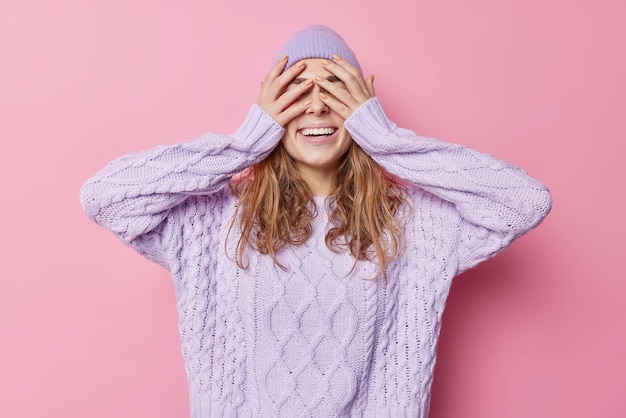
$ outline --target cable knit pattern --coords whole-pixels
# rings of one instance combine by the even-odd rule
[[[170,269],[175,285],[182,350],[189,381],[192,418],[232,416],[243,417],[427,417],[437,344],[443,310],[453,277],[490,257],[541,222],[550,210],[551,200],[546,188],[515,167],[469,148],[419,136],[390,122],[375,97],[358,108],[345,124],[355,141],[389,172],[407,181],[411,210],[405,228],[406,252],[388,266],[389,281],[371,280],[377,269],[371,262],[355,261],[349,253],[336,254],[327,248],[324,240],[329,221],[323,196],[314,198],[319,213],[312,223],[312,236],[303,246],[280,249],[277,256],[286,269],[279,268],[269,257],[250,250],[246,253],[249,269],[239,269],[233,261],[240,232],[237,223],[228,233],[238,201],[226,186],[232,176],[266,157],[283,136],[283,129],[256,105],[252,107],[242,127],[229,137],[210,133],[187,143],[158,147],[124,156],[110,163],[83,186],[80,199],[87,214],[146,257]]]

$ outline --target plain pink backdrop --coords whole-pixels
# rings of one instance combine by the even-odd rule
[[[369,0],[304,2],[107,0],[5,1],[0,8],[0,231],[2,238],[0,277],[0,416],[34,418],[183,417],[188,413],[186,380],[179,348],[173,287],[166,271],[138,256],[84,216],[77,198],[81,183],[111,159],[123,153],[189,139],[208,131],[234,132],[257,96],[258,86],[278,49],[296,30],[309,23],[325,23],[337,29],[353,47],[367,73],[375,73],[377,92],[389,115],[401,125],[426,135],[466,144],[522,166],[552,189],[555,207],[544,224],[496,258],[456,279],[445,314],[434,383],[431,418],[626,417],[625,275],[623,158],[626,133],[625,3],[620,0],[438,0]]]

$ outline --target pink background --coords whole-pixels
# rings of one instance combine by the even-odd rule
[[[431,418],[540,417],[626,417],[625,338],[624,164],[626,67],[624,52],[626,4],[620,0],[438,0],[368,0],[303,2],[107,0],[4,1],[0,9],[0,186],[2,191],[0,289],[0,417],[184,417],[188,412],[186,382],[178,342],[173,286],[167,272],[124,247],[114,236],[89,221],[80,210],[77,191],[84,180],[111,159],[123,153],[193,138],[209,130],[227,133],[236,129],[257,96],[258,86],[276,52],[295,30],[308,23],[323,22],[339,30],[357,53],[366,72],[376,74],[377,91],[390,116],[401,125],[427,135],[465,144],[518,164],[552,188],[554,210],[542,226],[491,261],[462,276],[454,283],[444,320],[433,390]]]

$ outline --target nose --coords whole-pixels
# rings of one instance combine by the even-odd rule
[[[319,115],[325,114],[329,112],[328,106],[324,103],[320,97],[321,90],[319,86],[315,84],[312,88],[310,97],[311,103],[307,109],[306,113],[310,114]]]

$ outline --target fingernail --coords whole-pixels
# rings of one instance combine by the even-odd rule
[[[307,79],[304,83],[304,85],[308,87],[312,85],[313,84],[313,80],[311,79]]]
[[[324,80],[320,75],[316,75],[315,78],[316,81],[319,82],[324,81]]]
[[[341,61],[342,59],[341,57],[335,54],[333,54],[333,59],[336,61]]]
[[[287,60],[288,56],[286,54],[282,56],[279,61],[283,61]]]
[[[328,60],[324,59],[321,60],[322,65],[330,65],[332,62]]]
[[[312,101],[310,100],[308,101],[307,101],[302,105],[305,107],[309,107],[312,103]]]
[[[328,95],[322,92],[320,92],[320,98],[324,99],[324,100],[328,98]]]

